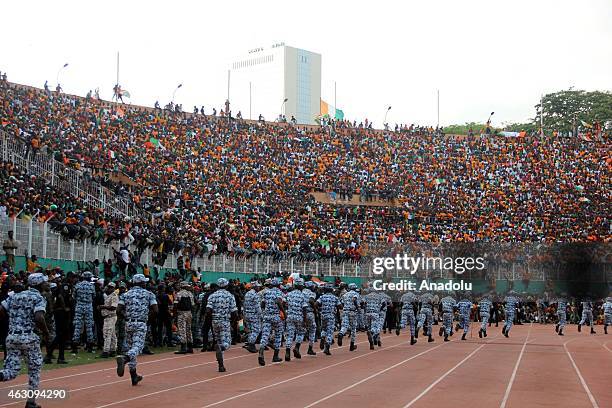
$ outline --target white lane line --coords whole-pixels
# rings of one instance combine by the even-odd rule
[[[411,406],[415,403],[420,399],[432,389],[440,382],[475,354],[487,344],[485,343],[478,347],[462,360],[431,384],[417,396],[402,408],[407,408]],[[498,337],[497,336],[490,339],[489,341],[491,341]]]
[[[273,387],[289,382],[293,381],[306,376],[320,372],[329,368],[335,367],[349,362],[360,358],[365,357],[383,351],[392,349],[399,346],[406,345],[405,341],[400,343],[392,346],[376,350],[377,351],[370,352],[339,362],[318,369],[272,384],[265,386],[240,394],[209,404],[201,408],[206,408],[214,406],[248,395]]]
[[[116,369],[114,365],[113,367],[89,371],[81,372],[73,374],[67,375],[44,379],[41,380],[41,383],[46,382],[65,379],[89,374],[93,374]],[[185,355],[181,355],[181,356],[161,358],[159,359],[141,362],[138,363],[139,366],[161,362],[169,360],[178,359],[188,357]],[[27,383],[23,383],[21,384],[17,384],[1,387],[0,386],[0,390],[26,386],[29,384]],[[93,362],[93,364],[98,363],[98,362]],[[104,361],[100,361],[101,364]],[[71,367],[65,367],[70,369]],[[77,367],[72,367],[73,369]]]
[[[420,353],[403,360],[385,369],[371,375],[357,382],[338,391],[316,401],[304,407],[309,408],[342,393],[359,385],[379,375],[384,373],[405,363],[421,356],[447,344],[450,344],[445,342],[441,344],[434,347],[428,349]]]
[[[567,347],[567,344],[572,341],[577,339],[567,340],[563,345],[564,349],[571,362],[573,367],[579,378],[583,388],[587,394],[591,403],[593,408],[599,408],[599,407],[594,397],[586,383],[583,377],[572,356]]]
[[[171,391],[178,389],[185,388],[201,384],[231,376],[236,375],[243,373],[252,371],[258,369],[277,365],[283,363],[272,363],[265,366],[259,366],[253,367],[228,374],[218,376],[190,383],[159,390],[157,391],[117,401],[96,407],[97,408],[103,408],[116,405],[135,400],[152,396]],[[356,344],[362,344],[368,341],[363,341]],[[392,335],[384,337],[385,338],[392,337],[390,336]]]
[[[500,408],[505,408],[509,397],[512,386],[514,381],[525,349],[529,338],[529,336],[533,326],[531,322],[530,327],[522,347],[521,351],[517,360],[514,368],[509,382],[505,392],[504,397],[500,405]]]
[[[202,366],[212,364],[217,362],[216,360],[212,361],[185,366],[180,367],[163,371],[146,374],[143,375],[143,377],[149,377],[157,375],[164,374],[181,370]],[[68,389],[68,393],[72,394],[73,393],[90,389],[126,382],[125,378],[122,379],[104,383],[99,383],[92,385],[74,389]],[[22,399],[14,402],[2,404],[0,407],[4,407],[23,403],[26,399]],[[225,361],[233,360],[248,357],[251,355],[244,355],[242,356],[238,356],[225,359]]]

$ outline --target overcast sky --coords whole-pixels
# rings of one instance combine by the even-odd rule
[[[2,3],[0,71],[7,72],[10,81],[42,87],[46,79],[54,88],[58,70],[66,61],[70,65],[60,73],[60,82],[66,92],[85,95],[89,89],[100,88],[103,99],[110,99],[116,74],[116,52],[121,54],[120,82],[132,95],[132,103],[152,106],[157,99],[166,104],[179,83],[185,84],[176,94],[176,100],[190,111],[194,104],[220,108],[227,92],[227,65],[230,58],[253,48],[280,42],[322,54],[322,98],[333,104],[333,82],[337,80],[337,103],[349,120],[368,118],[380,126],[386,106],[391,105],[388,122],[436,124],[436,89],[440,90],[440,120],[443,125],[485,120],[489,111],[495,111],[494,124],[526,120],[534,115],[534,107],[541,94],[571,87],[589,90],[612,90],[612,0],[412,1],[199,1],[33,1],[9,0]]]

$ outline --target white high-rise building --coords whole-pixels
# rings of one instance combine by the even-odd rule
[[[321,55],[308,51],[287,46],[282,43],[266,48],[257,48],[240,57],[233,59],[230,64],[229,93],[232,115],[234,116],[240,111],[243,118],[257,120],[260,114],[268,121],[275,121],[280,114],[284,114],[289,122],[293,115],[299,124],[316,124],[315,119],[320,115],[321,81]]]

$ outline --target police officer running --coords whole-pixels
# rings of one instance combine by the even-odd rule
[[[316,319],[315,315],[316,309],[316,293],[311,289],[314,289],[316,284],[311,281],[307,281],[305,284],[306,287],[302,291],[306,299],[306,317],[304,323],[305,334],[308,339],[309,345],[307,353],[309,355],[317,355],[313,348],[316,337]]]
[[[417,298],[415,294],[411,292],[405,292],[400,299],[400,327],[403,329],[408,325],[410,329],[411,336],[411,340],[410,344],[413,345],[417,343],[415,334],[416,326],[416,320],[414,310],[414,305],[418,302]],[[399,334],[399,330],[396,330],[396,334]],[[367,302],[366,300],[366,308],[367,306]]]
[[[1,303],[0,312],[0,319],[4,318],[7,313],[9,317],[9,328],[6,342],[7,354],[4,364],[4,368],[0,373],[0,381],[8,381],[13,379],[20,373],[20,358],[25,358],[28,366],[29,390],[33,391],[38,390],[40,381],[40,372],[43,362],[39,338],[34,332],[35,325],[42,333],[43,337],[46,342],[49,334],[45,321],[46,302],[41,292],[47,289],[47,277],[40,273],[34,273],[28,276],[29,290],[21,291],[6,299]],[[27,399],[26,408],[39,408],[34,397]]]
[[[218,278],[217,283],[219,289],[209,296],[206,308],[206,313],[212,320],[212,331],[214,339],[216,343],[216,358],[218,362],[218,372],[225,372],[223,356],[223,352],[229,349],[231,342],[231,334],[230,319],[237,317],[237,307],[235,297],[227,289],[229,283],[227,279],[223,278]]]
[[[334,288],[332,283],[326,283],[324,289],[324,294],[319,297],[316,302],[319,308],[321,315],[322,328],[321,333],[321,342],[324,346],[324,353],[327,355],[331,355],[330,348],[333,338],[335,329],[336,317],[339,308],[341,308],[340,302],[333,292]],[[325,333],[325,338],[323,334],[323,333]]]
[[[79,342],[84,322],[87,339],[87,343],[86,350],[90,352],[93,350],[93,344],[95,340],[94,334],[93,305],[95,294],[95,289],[91,280],[93,276],[92,272],[87,271],[82,274],[80,282],[75,285],[74,290],[74,295],[76,303],[75,309],[72,353],[77,354]]]
[[[349,291],[342,296],[342,322],[340,331],[338,334],[338,346],[342,346],[343,337],[349,329],[350,331],[351,340],[350,347],[350,351],[356,350],[357,346],[355,345],[357,324],[357,313],[360,306],[360,297],[356,290],[358,286],[354,283],[350,283],[348,286]]]
[[[124,374],[125,364],[128,364],[133,387],[136,385],[144,378],[137,374],[137,356],[142,352],[145,341],[149,311],[154,315],[158,313],[157,301],[155,295],[144,288],[149,279],[142,274],[135,274],[132,279],[133,287],[121,296],[118,303],[117,314],[125,314],[127,349],[127,353],[116,357],[117,367],[117,375],[121,378]]]
[[[245,348],[252,353],[256,353],[257,351],[255,344],[259,335],[261,332],[261,298],[260,293],[261,285],[255,280],[251,285],[251,289],[245,294],[244,301],[244,307],[243,311],[244,315],[244,321],[245,325],[248,330],[248,334],[247,343]]]
[[[273,278],[270,283],[271,287],[265,291],[262,302],[263,316],[263,322],[261,339],[259,349],[258,361],[261,366],[265,365],[264,351],[273,330],[274,332],[274,344],[273,342],[274,351],[273,362],[278,362],[282,361],[279,356],[279,351],[281,344],[283,332],[283,327],[280,312],[285,313],[284,306],[284,296],[279,288],[280,282],[277,278]]]
[[[479,304],[479,310],[481,321],[481,326],[479,330],[479,338],[487,337],[487,325],[489,321],[490,317],[490,312],[493,306],[491,299],[487,294],[480,299]]]
[[[300,347],[304,337],[304,322],[306,319],[307,303],[307,299],[302,291],[304,283],[303,278],[295,278],[294,283],[295,289],[290,292],[286,297],[287,307],[287,312],[285,336],[285,361],[291,361],[291,350],[294,339],[296,344],[293,353],[296,359],[301,359]]]

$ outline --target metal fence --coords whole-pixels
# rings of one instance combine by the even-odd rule
[[[297,272],[305,275],[373,278],[373,265],[370,261],[365,263],[345,262],[338,264],[331,259],[321,259],[317,261],[300,261],[293,257],[287,256],[277,262],[270,256],[259,256],[245,257],[225,255],[193,257],[191,264],[193,269],[209,272],[224,272],[264,274],[280,272],[292,273]],[[113,247],[118,249],[120,243],[102,244],[94,244],[89,240],[68,240],[62,235],[52,230],[48,223],[42,223],[31,220],[3,218],[0,222],[0,229],[2,238],[6,237],[6,232],[12,230],[20,244],[17,255],[23,255],[25,251],[43,258],[76,261],[85,261],[114,259]],[[485,271],[467,271],[461,275],[457,275],[453,271],[436,268],[420,270],[414,275],[409,275],[406,271],[395,268],[387,269],[383,276],[399,278],[412,277],[431,279],[439,278],[448,279],[489,279],[521,281],[528,275],[530,281],[561,280],[567,279],[560,264],[552,264],[544,266],[534,265],[528,262],[514,262],[512,263],[488,263]],[[608,282],[612,280],[610,264],[601,264],[591,269],[584,278],[594,282]],[[148,248],[141,254],[140,263],[154,266],[152,249]],[[161,267],[173,269],[177,268],[177,254],[170,253]]]
[[[52,186],[57,187],[71,195],[76,199],[89,206],[103,209],[107,214],[124,217],[150,217],[146,212],[136,207],[131,198],[119,196],[97,182],[85,178],[83,172],[66,166],[49,155],[41,152],[37,153],[28,148],[27,144],[0,129],[0,153],[3,161],[14,163],[25,170],[28,174],[43,178]]]

